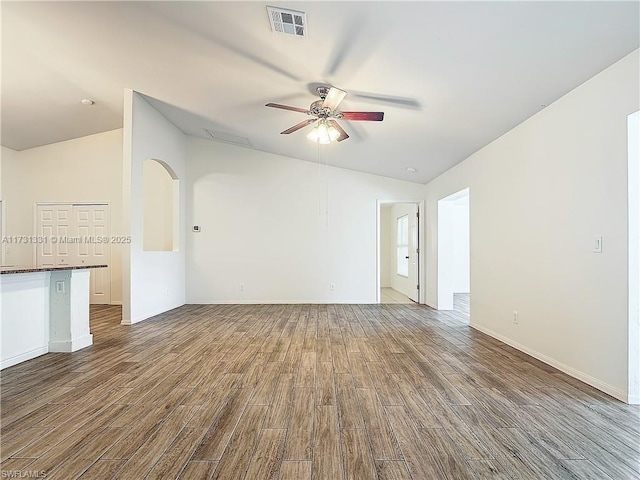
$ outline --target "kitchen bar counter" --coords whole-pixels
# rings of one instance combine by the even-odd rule
[[[73,352],[92,345],[93,341],[89,326],[89,303],[90,269],[107,267],[105,265],[72,265],[74,266],[51,267],[0,266],[1,353],[0,368],[5,368],[49,352]]]
[[[0,266],[0,274],[12,274],[27,273],[51,271],[73,270],[97,268],[107,268],[109,265],[66,265],[64,266],[49,266],[43,267],[21,266]]]

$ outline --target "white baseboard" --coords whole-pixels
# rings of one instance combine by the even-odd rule
[[[0,361],[0,370],[17,364],[31,359],[45,354],[49,352],[48,346],[44,346],[4,360]]]
[[[163,307],[158,311],[148,312],[142,315],[140,315],[133,319],[121,319],[121,325],[132,325],[146,320],[158,315],[160,315],[169,311],[180,307],[186,305],[186,303],[181,303],[179,304],[171,305]]]
[[[49,352],[68,353],[74,352],[87,347],[93,344],[93,336],[94,335],[90,334],[85,336],[67,341],[56,341],[50,342],[49,347]]]
[[[195,300],[186,302],[185,305],[351,305],[355,304],[376,305],[380,304],[379,302],[370,300],[365,301],[363,300],[327,300],[323,301],[315,300],[271,300],[267,301],[261,300],[207,300],[203,301],[199,300]]]
[[[600,380],[543,354],[510,339],[504,336],[482,326],[475,324],[470,324],[471,327],[496,339],[521,351],[583,382],[625,403],[632,403],[627,397],[627,393]]]

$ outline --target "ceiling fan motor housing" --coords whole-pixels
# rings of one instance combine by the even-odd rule
[[[321,99],[324,100],[328,94],[330,89],[330,87],[326,86],[318,86],[316,89],[317,92]]]
[[[320,118],[326,118],[330,116],[331,112],[328,108],[323,108],[323,101],[322,99],[313,102],[310,106],[309,111],[312,115],[317,116]]]

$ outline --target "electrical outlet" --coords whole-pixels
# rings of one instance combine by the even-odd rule
[[[244,291],[245,285],[241,283],[239,287],[240,289],[240,291]]]
[[[335,291],[335,283],[330,283],[330,286],[329,284],[330,291]]]
[[[169,289],[166,289],[165,292],[165,296],[167,296],[168,298],[169,294]]]
[[[517,311],[513,311],[513,323],[515,324],[519,324],[519,313]]]

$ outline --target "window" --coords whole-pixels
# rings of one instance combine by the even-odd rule
[[[397,258],[396,265],[397,275],[408,277],[409,265],[409,259],[408,261],[409,253],[408,238],[409,234],[408,215],[405,215],[397,219],[397,243],[396,247],[397,253]]]

